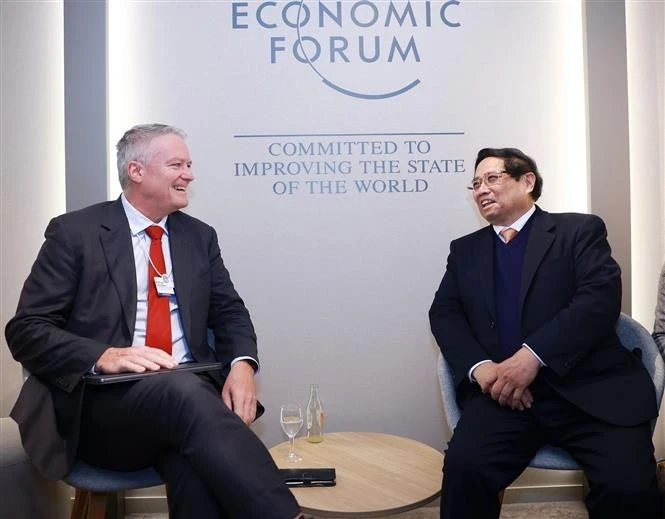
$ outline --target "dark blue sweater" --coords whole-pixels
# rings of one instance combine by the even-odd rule
[[[495,254],[494,258],[495,282],[495,303],[496,307],[499,342],[506,355],[510,356],[521,347],[522,341],[519,319],[519,301],[521,278],[528,237],[530,231],[532,218],[530,218],[520,232],[507,244],[502,241],[499,236],[495,236]]]

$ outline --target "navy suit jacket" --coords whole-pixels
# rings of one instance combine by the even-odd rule
[[[31,374],[22,389],[11,415],[18,423],[26,450],[41,473],[53,479],[60,479],[70,468],[76,452],[81,401],[83,396],[82,379],[108,346],[130,346],[135,326],[137,298],[136,275],[129,225],[120,199],[99,204],[54,218],[46,229],[45,240],[23,288],[16,313],[6,326],[6,339],[13,355]],[[195,361],[221,361],[228,367],[234,358],[245,355],[258,360],[255,333],[247,310],[234,288],[221,257],[216,234],[212,227],[179,211],[170,215],[167,221],[174,279],[182,327]],[[209,328],[215,334],[214,349],[207,341]],[[222,375],[217,375],[217,382],[222,386]]]
[[[528,344],[547,365],[538,373],[553,390],[589,414],[609,423],[626,426],[642,423],[658,416],[654,386],[637,352],[630,352],[622,347],[614,330],[620,311],[621,291],[620,268],[612,258],[604,223],[597,216],[571,213],[551,214],[536,208],[526,249],[520,288],[519,319],[522,342]],[[446,270],[430,310],[431,329],[436,340],[453,371],[459,405],[463,408],[464,398],[473,387],[467,372],[477,362],[487,359],[499,362],[506,358],[499,344],[496,317],[494,270],[495,234],[491,225],[451,242]]]

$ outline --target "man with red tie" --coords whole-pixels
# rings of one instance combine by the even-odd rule
[[[479,212],[491,225],[451,242],[446,270],[429,312],[433,335],[452,369],[461,416],[445,454],[441,517],[457,519],[494,519],[499,517],[498,493],[518,477],[538,449],[546,443],[565,448],[585,471],[591,489],[585,500],[591,519],[659,518],[660,503],[650,423],[658,414],[653,384],[637,353],[622,348],[614,329],[621,307],[621,277],[619,265],[612,259],[604,222],[594,215],[568,213],[551,214],[534,205],[542,190],[542,179],[533,160],[515,148],[483,149],[479,151],[470,188]]]
[[[45,241],[25,283],[15,317],[6,326],[6,337],[13,356],[31,373],[12,412],[33,462],[46,477],[63,478],[77,457],[93,465],[120,471],[154,466],[167,483],[170,517],[290,519],[299,514],[299,508],[266,449],[248,426],[257,416],[258,403],[253,375],[258,367],[256,338],[248,311],[233,285],[221,257],[214,228],[180,211],[188,205],[188,185],[193,181],[192,162],[183,131],[168,125],[138,125],[127,131],[117,144],[117,159],[122,195],[115,201],[101,203],[52,219],[45,233]],[[81,383],[86,374],[154,371],[191,361],[224,363],[225,371],[200,374],[180,372],[142,378],[137,381],[98,386]],[[209,330],[214,336],[214,346],[208,345]]]

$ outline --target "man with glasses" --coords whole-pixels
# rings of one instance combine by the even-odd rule
[[[486,519],[500,517],[498,493],[516,479],[542,444],[555,444],[567,450],[583,468],[591,489],[585,500],[591,519],[659,518],[660,505],[650,421],[658,415],[654,386],[639,357],[622,347],[614,330],[621,306],[621,272],[611,255],[604,223],[597,216],[571,213],[549,214],[534,204],[541,195],[543,181],[533,160],[518,149],[483,149],[479,151],[470,188],[479,211],[489,226],[451,242],[446,270],[429,313],[433,334],[452,369],[462,414],[445,455],[441,516],[450,519]]]

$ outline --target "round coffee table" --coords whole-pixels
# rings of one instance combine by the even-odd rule
[[[290,488],[304,512],[323,517],[376,517],[400,513],[420,507],[436,499],[440,494],[442,477],[443,455],[436,449],[414,440],[388,434],[364,432],[325,433],[323,442],[316,444],[308,443],[303,437],[295,440],[295,451],[303,459],[297,464],[286,462],[289,447],[288,442],[280,443],[269,450],[279,468],[311,468],[334,467],[336,471],[336,487]]]

